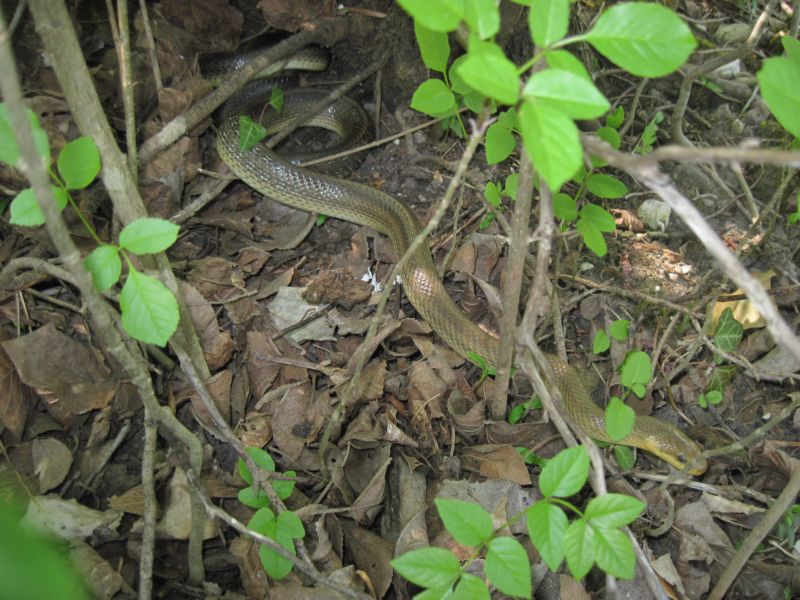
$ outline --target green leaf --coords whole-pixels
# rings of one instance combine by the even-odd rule
[[[698,404],[703,408],[707,408],[709,404],[711,405],[715,405],[719,404],[722,400],[723,396],[721,391],[717,390],[711,390],[704,394],[700,394],[698,398]]]
[[[498,590],[504,594],[526,598],[531,598],[532,592],[532,586],[530,570],[530,565],[526,551],[516,539],[506,536],[493,538],[489,543],[484,566],[484,571],[488,579]]]
[[[453,585],[441,586],[443,587],[425,589],[425,590],[413,596],[413,600],[453,600]]]
[[[485,584],[482,579],[469,573],[464,573],[461,577],[451,597],[451,600],[490,600],[490,595]]]
[[[476,91],[503,104],[513,105],[518,101],[520,84],[516,66],[505,55],[498,45],[492,42],[480,42],[476,40],[471,43],[467,58],[458,67],[457,72],[464,82]]]
[[[643,154],[641,155],[647,154],[652,151],[653,147],[657,141],[658,124],[662,122],[664,117],[662,112],[658,111],[651,121],[646,125],[641,136],[641,138],[634,149],[634,153]]]
[[[607,247],[602,233],[595,225],[588,221],[581,219],[576,223],[576,228],[580,234],[585,245],[595,254],[599,257],[605,256],[607,252]]]
[[[564,538],[568,525],[568,518],[562,509],[544,500],[539,500],[527,512],[527,523],[530,539],[541,555],[545,563],[553,572],[557,571],[564,557]]]
[[[616,227],[614,218],[606,209],[594,204],[586,204],[580,210],[579,215],[582,220],[588,221],[595,225],[600,231],[607,232],[613,232]]]
[[[545,47],[563,38],[567,33],[569,18],[569,0],[530,0],[529,27],[533,41],[537,46]]]
[[[633,74],[642,77],[659,77],[669,74],[685,63],[696,46],[696,42],[688,26],[672,11],[660,5],[641,2],[632,2],[614,5],[601,14],[595,25],[586,35],[586,40],[608,59]]]
[[[624,107],[620,104],[614,111],[607,116],[606,121],[606,125],[611,128],[617,130],[621,126],[624,121],[625,115]]]
[[[271,90],[269,105],[279,112],[283,109],[284,104],[285,100],[285,96],[283,91],[280,87],[276,85]]]
[[[276,467],[274,460],[268,452],[260,448],[254,447],[246,447],[246,452],[252,459],[256,466],[265,471],[271,473],[275,471]],[[239,458],[238,465],[239,473],[246,483],[252,485],[254,478],[249,468],[243,459]]]
[[[615,528],[608,528],[594,527],[594,558],[600,568],[609,573],[621,579],[632,579],[635,572],[635,557],[632,545],[629,538],[620,530]]]
[[[800,137],[800,113],[797,109],[800,104],[800,87],[797,82],[800,81],[800,62],[793,61],[786,57],[773,57],[765,60],[761,69],[757,74],[757,79],[761,88],[762,97],[780,124],[795,137]]]
[[[277,479],[270,482],[275,492],[279,499],[284,500],[290,497],[295,487],[296,481],[292,480],[287,480]],[[292,470],[288,470],[282,474],[287,477],[296,477],[296,472]]]
[[[615,458],[620,468],[626,471],[632,469],[635,464],[635,456],[633,450],[629,447],[616,445],[613,449]]]
[[[249,117],[244,115],[239,115],[239,151],[245,152],[253,147],[263,140],[267,134],[267,130],[261,124],[254,121]]]
[[[600,127],[595,133],[599,138],[607,142],[611,147],[618,150],[621,144],[621,140],[619,134],[617,130],[611,127]]]
[[[618,341],[626,341],[629,334],[630,321],[625,319],[617,319],[609,326],[609,334]]]
[[[464,15],[464,0],[397,0],[401,7],[424,26],[434,31],[447,32],[455,30]]]
[[[168,341],[176,329],[179,321],[179,312],[177,302],[171,292],[158,279],[131,269],[120,295],[120,304],[122,315],[122,324],[127,333],[137,340],[163,347]]]
[[[12,166],[17,166],[19,159],[19,151],[13,131],[10,124],[5,103],[0,103],[0,161],[5,162]],[[50,160],[50,151],[49,142],[46,134],[42,128],[36,115],[31,109],[26,108],[26,112],[33,135],[35,146],[38,154],[42,159],[45,166]]]
[[[447,68],[447,64],[450,54],[449,36],[445,33],[433,31],[423,26],[420,22],[415,20],[414,24],[414,28],[417,41],[424,64],[429,68],[440,73],[445,73]]]
[[[578,171],[582,163],[582,149],[577,128],[572,120],[561,111],[528,100],[524,102],[519,112],[520,125],[525,146],[533,161],[534,166],[551,189],[555,192]]]
[[[248,529],[255,531],[263,535],[268,535],[268,533],[274,530],[274,525],[276,518],[275,513],[269,508],[261,508],[254,513],[247,525]]]
[[[610,232],[615,230],[615,224],[613,216],[601,207],[593,204],[587,204],[582,207],[579,212],[579,219],[576,226],[586,246],[598,256],[602,257],[607,253],[607,247],[602,232]]]
[[[439,515],[447,530],[459,543],[469,546],[477,547],[489,540],[494,532],[491,515],[477,503],[451,499],[436,498],[435,502]]]
[[[121,247],[137,255],[157,253],[166,250],[176,241],[180,227],[164,219],[154,218],[142,218],[134,221],[125,226],[120,233],[119,242]]]
[[[505,181],[505,188],[501,193],[507,196],[512,200],[516,200],[519,184],[519,172],[515,172],[508,175]]]
[[[305,535],[305,530],[301,520],[293,511],[285,510],[277,516],[277,530],[285,534],[293,539],[302,539]]]
[[[606,98],[596,87],[592,82],[570,72],[556,69],[548,69],[533,74],[528,80],[523,90],[523,94],[526,98],[534,99],[539,103],[560,111],[575,119],[592,119],[600,116],[608,110],[610,106]]]
[[[402,576],[409,581],[417,585],[428,588],[441,587],[447,587],[453,584],[459,576],[461,571],[458,559],[450,552],[441,548],[433,547],[427,547],[408,552],[391,561],[392,567]]]
[[[557,69],[569,72],[590,82],[592,82],[591,76],[586,68],[580,60],[571,53],[565,50],[555,50],[547,52],[545,57],[548,66],[553,69]]]
[[[540,490],[544,496],[569,497],[577,493],[584,485],[588,477],[589,467],[589,458],[584,446],[578,446],[560,451],[543,469],[539,478]]]
[[[641,351],[634,351],[627,354],[621,368],[620,379],[622,385],[633,389],[634,385],[638,384],[642,385],[647,384],[651,381],[652,373],[652,364],[648,354]]]
[[[574,221],[577,217],[578,213],[576,204],[574,199],[566,193],[560,192],[554,194],[552,199],[554,215],[559,219],[568,222]]]
[[[585,519],[581,518],[570,523],[564,538],[565,555],[568,567],[574,578],[578,580],[582,579],[590,570],[594,561],[594,531]]]
[[[248,486],[239,490],[237,498],[240,502],[246,506],[257,509],[270,506],[271,502],[263,489],[254,490],[252,486]]]
[[[462,79],[458,72],[461,65],[467,60],[467,55],[463,54],[454,60],[449,69],[449,76],[450,88],[453,93],[464,96],[468,94],[475,94],[474,90]]]
[[[59,154],[57,161],[57,167],[67,189],[82,189],[86,187],[93,181],[100,171],[100,155],[96,145],[91,137],[84,136],[76,139],[66,144]]]
[[[589,501],[585,513],[585,518],[595,526],[608,528],[621,527],[633,522],[646,510],[646,504],[635,498],[624,494],[609,493],[605,495],[593,498]]]
[[[716,331],[714,335],[714,340],[717,347],[726,352],[731,352],[737,348],[742,339],[744,330],[743,325],[734,318],[732,309],[728,306],[720,316]]]
[[[610,345],[610,340],[605,330],[601,329],[596,332],[593,343],[593,353],[600,354],[604,352],[609,349]]]
[[[628,193],[628,188],[622,181],[615,177],[610,175],[599,173],[594,173],[587,179],[587,186],[590,192],[597,197],[607,199],[624,198]]]
[[[32,188],[26,188],[18,193],[16,197],[12,200],[10,207],[10,222],[14,225],[32,227],[42,225],[45,221],[44,217]],[[54,196],[59,210],[63,210],[68,202],[67,192],[62,188],[51,185],[51,190]]]
[[[509,129],[499,122],[494,122],[488,129],[486,133],[485,148],[487,164],[496,164],[508,158],[516,148],[516,139]]]
[[[477,34],[480,39],[484,40],[492,37],[499,31],[500,23],[500,16],[498,8],[498,3],[494,0],[468,0],[465,4],[465,8],[464,17],[471,31]]]
[[[623,440],[632,431],[636,416],[632,408],[623,403],[620,398],[613,396],[605,410],[605,427],[610,440],[615,442]]]
[[[411,108],[432,116],[440,116],[454,109],[456,105],[455,98],[453,94],[443,81],[436,79],[428,79],[419,86],[413,95],[411,103]]]
[[[259,549],[259,555],[262,565],[269,576],[276,580],[279,580],[287,576],[292,570],[292,563],[288,560],[267,547],[262,545]],[[268,535],[283,547],[291,554],[296,556],[296,551],[292,539],[277,531],[274,535]]]
[[[786,53],[787,58],[793,62],[793,63],[800,64],[800,41],[796,38],[787,35],[781,38],[781,42]]]
[[[483,194],[489,204],[495,208],[500,206],[501,202],[500,188],[495,182],[489,181],[486,185],[484,189]]]
[[[94,286],[99,292],[104,292],[113,286],[120,278],[122,266],[122,262],[119,255],[119,250],[116,246],[104,244],[94,249],[83,261],[84,266],[87,270],[91,274]]]

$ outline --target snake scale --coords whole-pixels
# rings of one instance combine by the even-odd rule
[[[402,255],[422,228],[415,214],[399,200],[370,186],[299,167],[260,143],[244,152],[239,147],[239,118],[233,115],[224,118],[217,131],[216,148],[221,158],[240,179],[262,194],[294,208],[323,214],[372,228],[390,238],[398,257]],[[418,313],[449,346],[464,357],[474,352],[494,366],[498,350],[498,340],[479,328],[451,299],[438,275],[428,247],[422,243],[407,261],[400,274],[405,294]],[[630,434],[618,443],[641,448],[654,454],[676,467],[696,475],[706,471],[706,461],[699,446],[681,430],[668,422],[650,416],[638,416]],[[548,360],[555,374],[558,387],[568,412],[586,433],[595,439],[610,442],[606,432],[604,413],[594,402],[576,370],[565,362],[551,355]],[[358,138],[352,145],[358,145],[369,130],[367,117],[360,105],[346,97],[338,100],[308,124],[333,129]],[[303,104],[319,101],[320,92],[295,90],[286,93],[286,110],[303,110]],[[253,111],[253,116],[259,117],[263,111]],[[259,98],[249,97],[248,102],[256,102]]]

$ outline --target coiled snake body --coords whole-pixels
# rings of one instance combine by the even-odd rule
[[[239,119],[231,116],[224,119],[217,132],[216,145],[219,155],[236,175],[257,191],[289,206],[342,219],[372,228],[389,237],[399,258],[422,229],[416,216],[407,206],[392,196],[362,184],[301,168],[260,144],[245,151],[239,150]],[[400,271],[405,294],[418,312],[447,344],[465,358],[472,352],[495,365],[499,341],[478,327],[452,301],[438,275],[428,247],[422,243]],[[700,447],[678,428],[667,422],[649,416],[638,416],[631,433],[618,443],[641,448],[692,474],[705,472],[706,463]],[[566,409],[589,436],[604,441],[610,441],[606,433],[603,411],[595,404],[574,368],[556,357],[549,357]],[[365,128],[353,124],[354,119],[367,119],[362,108],[350,99],[341,98],[318,117],[316,125],[340,127],[363,132]],[[299,90],[286,94],[287,104],[319,101],[319,97]]]

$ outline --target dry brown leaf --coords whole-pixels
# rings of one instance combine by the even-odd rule
[[[23,385],[14,368],[11,361],[0,345],[0,426],[8,431],[12,443],[19,442],[22,438],[30,407],[33,402],[33,397],[29,389]]]
[[[129,587],[120,573],[89,545],[83,542],[71,545],[70,550],[71,561],[76,567],[89,587],[93,598],[103,600],[115,598],[120,592],[125,595],[132,596],[135,592]]]
[[[510,481],[523,485],[531,485],[531,481],[529,472],[521,457],[511,445],[484,445],[470,447],[465,449],[462,456],[463,469],[478,473],[489,479],[498,479]]]
[[[30,387],[51,391],[56,396],[56,400],[68,413],[79,414],[105,407],[111,400],[118,389],[119,381],[100,364],[97,356],[89,346],[63,334],[49,323],[30,334],[2,343],[4,349],[13,362],[23,382]]]
[[[370,584],[376,592],[378,598],[383,597],[391,583],[393,572],[390,562],[394,557],[392,544],[367,530],[359,527],[348,521],[343,521],[346,547],[354,559],[355,566],[368,575]]]
[[[66,445],[54,438],[48,437],[44,438],[37,438],[32,441],[32,454],[35,472],[39,479],[39,485],[41,492],[46,492],[58,486],[64,481],[70,470],[73,459],[72,453]]]
[[[230,334],[220,328],[215,311],[194,286],[184,281],[179,281],[179,287],[185,299],[190,316],[200,339],[201,346],[210,371],[214,372],[222,367],[230,360],[233,349],[233,341]]]

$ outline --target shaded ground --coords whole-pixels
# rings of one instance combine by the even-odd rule
[[[359,391],[336,422],[337,399],[373,313],[369,286],[359,281],[368,269],[384,282],[395,258],[386,240],[360,227],[332,219],[316,227],[315,217],[274,204],[238,182],[186,224],[170,256],[194,316],[213,378],[208,384],[222,413],[245,445],[268,449],[281,471],[295,470],[298,485],[286,506],[302,514],[308,548],[320,570],[356,587],[366,579],[378,597],[408,598],[414,590],[393,576],[387,561],[418,543],[431,543],[467,553],[450,538],[430,507],[434,496],[476,500],[501,524],[535,499],[538,468],[524,463],[516,447],[550,457],[564,445],[536,409],[518,423],[491,422],[484,406],[493,382],[441,344],[404,298],[396,295],[379,327],[383,339],[365,367]],[[655,229],[642,224],[635,210],[647,196],[629,180],[630,196],[621,201],[602,202],[620,218],[605,258],[595,257],[567,230],[552,261],[570,360],[585,367],[600,402],[619,390],[617,371],[628,350],[643,350],[654,357],[655,377],[643,401],[629,400],[636,411],[676,422],[709,448],[747,436],[787,405],[797,383],[776,383],[747,376],[747,367],[769,371],[776,358],[761,359],[774,346],[756,317],[734,359],[718,367],[703,331],[726,299],[743,315],[753,315],[736,291],[719,279],[703,249],[675,216]],[[106,574],[95,591],[102,597],[125,597],[135,588],[140,544],[142,413],[132,387],[96,349],[72,289],[42,275],[0,295],[4,390],[0,403],[4,455],[0,469],[4,495],[24,498],[49,492],[96,510],[87,546],[93,568]],[[660,487],[663,464],[641,453],[629,478],[612,465],[609,487],[647,501],[648,511],[632,528],[674,597],[702,598],[758,517],[784,486],[787,475],[767,460],[779,450],[794,451],[800,423],[797,413],[765,434],[772,446],[755,445],[714,458],[702,479]],[[150,15],[165,88],[157,95],[141,36],[133,48],[141,142],[211,89],[196,72],[196,53],[229,49],[265,27],[263,14],[271,15],[273,26],[295,30],[312,17],[334,13],[333,2],[271,2],[243,14],[220,0],[164,3]],[[675,164],[666,169],[752,271],[772,274],[773,297],[789,320],[797,318],[799,229],[785,222],[796,185],[777,167],[747,166],[742,172]],[[186,541],[190,530],[187,482],[169,443],[162,439],[156,458],[156,485],[161,508],[155,566],[156,590],[164,597],[322,597],[295,573],[280,582],[266,581],[255,544],[216,524],[209,532],[204,551],[209,586],[204,592],[186,583]],[[301,85],[342,81],[390,48],[391,58],[383,74],[379,138],[425,121],[407,107],[415,86],[427,76],[418,57],[410,21],[391,3],[374,1],[348,14],[350,36],[332,49],[332,67],[324,74],[302,77]],[[482,283],[498,289],[505,266],[504,237],[496,222],[476,230],[487,210],[481,191],[488,181],[503,181],[515,165],[489,166],[481,151],[469,168],[455,244],[450,220],[432,239],[437,264],[447,262],[452,295],[472,317],[494,330],[495,298],[482,292]],[[402,198],[425,223],[447,186],[464,143],[433,126],[372,150],[353,178]],[[169,362],[156,356],[152,368],[163,400],[203,442],[206,460],[202,480],[209,497],[244,523],[253,513],[236,499],[245,484],[235,469],[236,456],[190,387]],[[781,135],[760,101],[746,104],[755,81],[744,74],[716,93],[703,88],[694,93],[683,131],[698,145],[734,145],[751,136],[771,146]],[[219,170],[210,119],[142,169],[140,187],[152,213],[168,217],[216,182],[197,169]],[[43,63],[31,24],[23,22],[15,45],[32,101],[55,150],[78,133],[50,71]],[[787,516],[730,598],[780,598],[797,563],[797,513]],[[117,62],[104,14],[84,5],[76,12],[89,63],[113,125],[122,131]],[[670,113],[680,75],[644,87],[622,145],[631,150],[657,112]],[[727,4],[699,3],[684,7],[685,15],[706,25],[702,33],[711,45],[732,44],[721,25],[752,24],[756,18]],[[582,583],[548,572],[529,543],[537,598],[578,597],[603,589],[603,578],[595,571]],[[49,245],[41,233],[11,227],[3,218],[0,265],[13,258],[46,256]],[[628,112],[638,82],[597,63],[599,88]],[[523,57],[531,53],[521,6],[504,3],[507,44]],[[79,198],[102,237],[112,238],[117,228],[98,189]],[[592,354],[594,336],[620,318],[631,321],[629,337],[600,355]],[[719,403],[703,409],[696,400],[722,372],[727,377]],[[354,92],[374,118],[373,76]],[[511,407],[531,399],[530,385],[521,379],[512,385]],[[1,183],[9,195],[24,186],[22,178],[4,168]],[[572,27],[585,28],[595,11],[581,2]],[[327,303],[321,308],[303,298],[303,287],[317,288]],[[765,36],[760,53],[779,52],[773,37]],[[553,329],[539,331],[543,346],[553,348]],[[635,598],[642,579],[620,587]],[[763,218],[751,228],[753,203]],[[660,142],[669,139],[667,124],[658,129]]]

